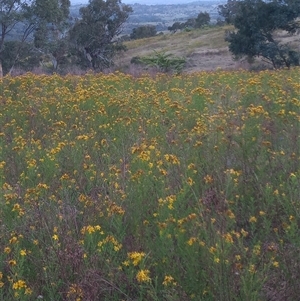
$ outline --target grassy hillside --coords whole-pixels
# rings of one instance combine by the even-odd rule
[[[229,70],[250,67],[246,60],[239,61],[235,61],[228,49],[228,44],[224,39],[226,30],[233,30],[232,26],[225,26],[223,27],[209,27],[202,29],[196,29],[189,32],[179,32],[172,34],[168,32],[167,33],[150,38],[126,42],[125,44],[128,50],[120,55],[116,60],[116,67],[124,72],[137,67],[129,63],[133,57],[151,55],[155,51],[161,51],[174,54],[174,55],[186,58],[187,62],[184,72],[192,72],[204,70],[214,70],[218,69]],[[298,49],[300,42],[300,34],[291,36],[284,32],[279,32],[274,36],[283,42],[292,44],[294,48]],[[251,68],[261,68],[262,64],[261,59],[254,63]]]
[[[228,69],[232,69],[236,67],[236,63],[234,62],[230,53],[229,53],[227,44],[224,40],[225,30],[231,27],[216,27],[212,28],[198,29],[188,32],[179,32],[173,33],[166,32],[165,34],[150,38],[126,42],[125,43],[128,50],[117,58],[116,63],[117,66],[125,69],[129,68],[131,58],[137,56],[144,56],[153,54],[154,51],[161,51],[174,54],[174,55],[186,58],[187,60],[185,71],[189,72],[203,70],[213,70],[217,68]]]
[[[300,214],[299,191],[300,183],[299,68],[288,70],[258,72],[234,71],[202,72],[177,76],[156,75],[137,78],[121,74],[73,76],[39,76],[28,74],[21,77],[4,77],[0,83],[1,100],[0,159],[0,301],[23,301],[42,300],[69,301],[105,300],[110,301],[186,301],[190,300],[219,301],[272,301],[299,300],[300,256]]]

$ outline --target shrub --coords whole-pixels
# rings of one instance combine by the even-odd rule
[[[140,39],[155,36],[157,32],[156,27],[152,25],[144,25],[133,29],[132,33],[130,34],[130,38],[133,39]]]
[[[141,64],[141,58],[139,56],[136,56],[132,57],[132,58],[130,62],[132,64],[136,64],[137,65]]]
[[[155,52],[155,54],[154,55],[140,58],[141,63],[147,65],[145,66],[153,67],[157,68],[160,72],[165,72],[163,73],[169,72],[180,73],[184,67],[186,60],[183,58],[178,57],[174,57],[173,54],[167,54],[164,52],[158,53],[160,52]]]

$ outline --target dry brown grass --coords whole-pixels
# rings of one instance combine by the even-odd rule
[[[124,71],[130,69],[130,60],[136,56],[145,56],[153,54],[154,51],[161,51],[173,54],[177,56],[186,58],[187,62],[184,72],[190,72],[204,70],[213,70],[220,68],[225,70],[234,69],[241,66],[233,60],[232,56],[228,50],[227,44],[224,39],[225,30],[231,28],[227,26],[228,27],[216,27],[203,29],[193,30],[189,32],[164,33],[164,35],[160,35],[146,39],[131,41],[125,43],[128,50],[116,59],[116,67]]]
[[[138,40],[130,41],[124,43],[128,50],[117,57],[115,61],[116,65],[116,69],[126,72],[130,72],[135,67],[129,62],[133,57],[140,56],[145,56],[152,55],[154,51],[171,53],[177,56],[186,58],[187,62],[183,72],[195,72],[203,70],[209,71],[219,69],[227,70],[240,69],[249,69],[249,64],[246,59],[238,61],[234,60],[232,55],[228,49],[228,43],[224,41],[225,30],[232,30],[233,26],[225,26],[223,27],[215,27],[193,30],[189,32],[182,31],[174,33],[166,32],[162,35]],[[283,32],[278,32],[275,36],[284,42],[293,45],[300,45],[300,34],[291,36]],[[257,64],[261,65],[261,60],[258,60],[258,62],[252,66],[255,70]]]

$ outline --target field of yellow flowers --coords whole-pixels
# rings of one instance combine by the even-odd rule
[[[300,84],[299,79],[300,69],[258,72],[232,71],[204,72],[174,76],[165,75],[133,77],[119,73],[109,74],[88,74],[84,76],[40,76],[29,74],[18,77],[4,77],[0,83],[1,126],[0,131],[0,203],[0,300],[94,301],[98,300],[117,301],[184,301],[188,300],[233,301],[299,300],[300,253],[300,163]]]

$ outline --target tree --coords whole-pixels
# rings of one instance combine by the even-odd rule
[[[173,25],[168,27],[168,30],[172,32],[177,32],[175,31],[179,30],[183,29],[185,25],[184,23],[176,22],[174,23],[173,24]]]
[[[130,33],[130,38],[133,39],[139,39],[151,37],[156,35],[157,33],[156,27],[152,25],[144,25],[133,29],[131,35]]]
[[[222,16],[227,24],[233,24],[234,20],[235,17],[239,9],[239,5],[240,1],[236,0],[228,0],[228,2],[226,4],[218,6],[218,12],[220,16]]]
[[[116,38],[122,31],[122,27],[132,11],[130,6],[122,4],[120,0],[90,0],[88,6],[80,8],[80,13],[81,19],[77,21],[73,28],[70,31],[70,39],[78,59],[78,63],[85,67],[101,70],[112,65],[113,65],[113,58],[117,51],[125,50],[124,48]]]
[[[53,1],[43,0],[36,0],[35,15],[38,15],[40,19],[37,27],[34,33],[34,45],[38,50],[44,54],[44,56],[49,58],[52,63],[53,69],[57,70],[59,65],[63,62],[68,49],[67,36],[67,32],[70,28],[69,20],[69,12],[70,0],[58,0]]]
[[[296,31],[299,26],[296,19],[300,14],[300,7],[299,0],[276,0],[268,2],[261,0],[246,0],[239,2],[239,8],[233,20],[236,30],[228,33],[226,40],[229,42],[229,50],[237,57],[248,56],[250,59],[261,56],[273,65],[274,68],[279,68],[283,66],[289,67],[292,65],[299,65],[299,53],[291,48],[287,44],[283,44],[274,38],[274,34],[275,30],[284,30],[292,34]]]
[[[12,66],[17,67],[22,70],[26,71],[30,71],[35,67],[39,66],[41,57],[42,57],[42,53],[33,48],[31,44],[26,42],[16,41],[5,41],[3,48],[2,54],[3,62],[3,73],[5,74],[10,71]],[[17,63],[16,61],[16,57],[18,57]]]
[[[205,25],[208,25],[210,21],[210,17],[209,13],[205,12],[200,12],[195,20],[195,26],[196,28],[200,28]]]
[[[184,23],[184,27],[187,28],[194,28],[196,23],[196,22],[195,18],[190,18]]]
[[[70,0],[1,0],[0,5],[0,24],[1,28],[0,45],[0,71],[2,68],[3,55],[5,41],[12,35],[12,39],[19,42],[19,49],[15,52],[16,54],[12,64],[11,70],[19,58],[23,43],[25,43],[28,38],[34,38],[36,45],[42,45],[48,37],[49,32],[56,34],[52,35],[52,39],[59,34],[63,22],[69,15]],[[17,33],[12,34],[17,27],[19,29]]]
[[[0,22],[1,26],[0,47],[0,76],[2,77],[3,73],[2,68],[3,62],[2,64],[3,58],[4,44],[6,40],[8,35],[10,34],[17,24],[23,20],[23,14],[25,6],[28,5],[27,1],[13,0],[14,1],[8,0],[1,0],[0,5]],[[27,29],[25,29],[22,36],[20,38],[21,40],[25,40],[27,36]]]

